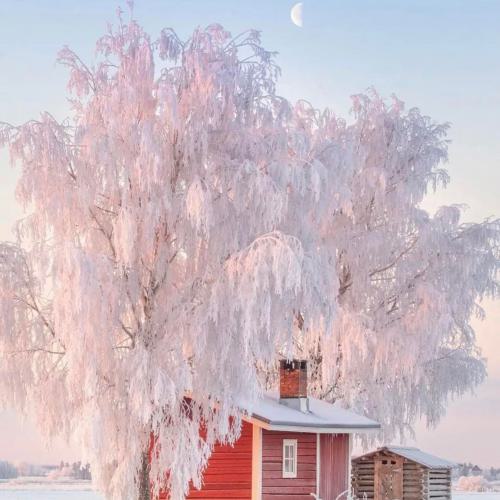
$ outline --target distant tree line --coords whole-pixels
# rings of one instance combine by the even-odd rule
[[[491,467],[483,469],[477,465],[473,464],[469,462],[470,463],[460,463],[454,470],[454,477],[471,476],[482,476],[489,481],[495,481],[500,480],[500,468]]]
[[[47,477],[53,480],[56,480],[64,478],[68,478],[78,480],[91,480],[90,464],[83,465],[80,461],[72,463],[61,461],[58,467],[50,471],[47,475]]]
[[[0,479],[8,479],[15,478],[18,476],[18,472],[15,466],[9,462],[5,461],[0,461]]]
[[[0,479],[10,479],[19,477],[34,476],[46,476],[52,479],[69,478],[77,480],[91,480],[90,464],[84,464],[80,461],[72,463],[61,461],[60,466],[38,465],[30,464],[25,462],[15,465],[7,461],[0,461]]]
[[[82,465],[81,461],[79,461],[72,464],[72,472],[71,477],[75,479],[84,480],[91,480],[90,465],[91,464]]]

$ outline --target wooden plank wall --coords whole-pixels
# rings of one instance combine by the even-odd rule
[[[319,495],[322,500],[336,500],[337,497],[348,489],[349,480],[348,475],[348,466],[350,458],[349,453],[349,434],[343,434],[333,435],[331,434],[322,434],[320,437],[320,486]]]
[[[311,493],[316,493],[316,434],[280,432],[263,430],[262,441],[262,500],[312,500]],[[283,439],[297,439],[298,443],[297,452],[297,478],[282,478]]]
[[[429,500],[451,500],[451,469],[430,469],[428,472],[427,483],[427,487],[429,498]]]
[[[252,476],[252,434],[253,424],[243,421],[241,435],[234,445],[217,445],[214,449],[203,476],[203,485],[201,490],[191,488],[187,499],[232,500],[251,500]],[[160,500],[169,498],[166,492],[160,495]]]
[[[403,476],[403,458],[398,456],[379,456],[375,458],[374,481],[374,500],[401,500],[403,496],[404,477]]]

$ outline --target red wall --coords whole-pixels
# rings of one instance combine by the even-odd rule
[[[262,500],[312,500],[310,493],[316,493],[316,446],[317,434],[281,432],[262,430]],[[216,446],[204,474],[202,490],[191,489],[187,499],[234,500],[251,500],[252,480],[252,439],[253,425],[247,422],[243,422],[241,438],[233,445]],[[320,439],[320,478],[319,491],[321,500],[336,500],[337,496],[348,488],[349,436],[344,434],[335,435],[321,434]],[[283,439],[297,439],[298,443],[297,455],[298,459],[297,478],[282,478]]]
[[[348,489],[349,477],[348,479],[349,447],[349,436],[346,434],[340,434],[336,435],[322,434],[320,438],[320,496],[321,500],[335,500],[339,494]],[[345,500],[345,495],[340,500]]]
[[[279,432],[262,430],[262,500],[312,500],[310,493],[316,493],[316,434],[296,433]],[[282,478],[283,439],[297,439],[297,457],[298,461],[297,478]]]
[[[252,424],[243,421],[241,437],[232,445],[219,445],[215,447],[203,476],[203,485],[200,491],[192,487],[186,499],[199,499],[226,500],[237,499],[251,500],[252,478]],[[159,498],[167,499],[166,495]]]

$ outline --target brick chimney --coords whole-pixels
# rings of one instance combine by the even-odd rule
[[[309,407],[307,395],[307,362],[303,360],[280,360],[280,404],[305,412],[309,412]]]

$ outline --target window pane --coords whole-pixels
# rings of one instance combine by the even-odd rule
[[[282,466],[283,476],[286,478],[295,478],[297,474],[297,440],[283,440],[283,457]]]

